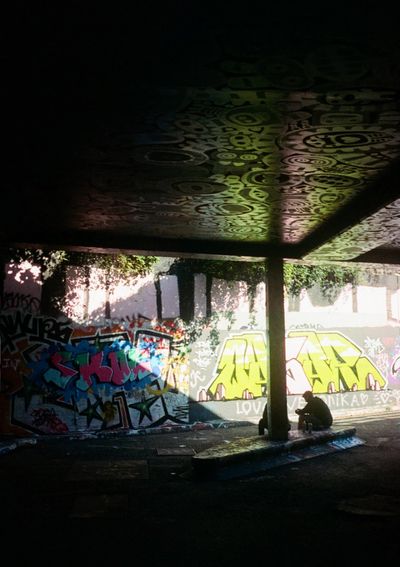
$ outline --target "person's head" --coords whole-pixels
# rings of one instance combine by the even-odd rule
[[[313,398],[313,394],[312,391],[305,391],[302,397],[304,398],[304,399],[307,403]]]

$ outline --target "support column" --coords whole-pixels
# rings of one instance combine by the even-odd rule
[[[286,375],[285,332],[284,301],[283,258],[271,258],[266,261],[266,271],[267,275],[266,282],[266,301],[269,359],[268,406],[268,438],[275,441],[288,440],[288,426]]]

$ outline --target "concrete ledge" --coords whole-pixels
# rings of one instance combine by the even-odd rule
[[[37,443],[37,440],[33,438],[16,438],[8,440],[0,440],[0,455],[5,454],[25,445],[33,445]]]
[[[355,438],[356,429],[332,427],[326,430],[309,433],[295,430],[289,432],[289,439],[285,441],[271,441],[265,436],[254,436],[239,439],[228,444],[220,444],[205,450],[192,457],[192,466],[196,475],[206,477],[231,477],[240,475],[240,471],[254,472],[296,460],[302,460],[299,456],[304,449],[320,446],[341,440],[343,441]],[[353,443],[347,443],[348,447],[364,443],[360,441]],[[316,450],[313,455],[322,454]],[[342,448],[346,448],[346,443],[342,443]],[[278,458],[288,456],[287,460]],[[230,467],[231,474],[226,473]],[[218,473],[222,471],[222,476]],[[240,468],[241,464],[245,467]]]

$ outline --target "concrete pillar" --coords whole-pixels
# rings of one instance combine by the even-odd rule
[[[288,439],[288,425],[286,378],[285,333],[284,300],[283,258],[271,258],[266,261],[267,280],[266,285],[267,290],[266,299],[267,326],[268,332],[269,363],[268,402],[268,436],[270,440],[280,441]]]

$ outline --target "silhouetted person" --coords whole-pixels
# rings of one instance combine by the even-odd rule
[[[330,410],[327,404],[320,398],[313,395],[312,391],[305,391],[303,397],[306,402],[305,408],[300,409],[296,409],[295,412],[299,417],[298,422],[298,429],[306,428],[307,429],[311,428],[315,430],[321,430],[329,428],[333,422],[333,418]]]
[[[266,402],[263,412],[262,417],[259,421],[258,426],[259,435],[264,435],[266,429],[267,431],[268,429],[268,411],[267,404]]]
[[[268,430],[268,407],[266,402],[263,412],[262,417],[259,421],[258,426],[259,435],[263,435],[265,434],[265,430]],[[288,431],[292,428],[288,419]]]

